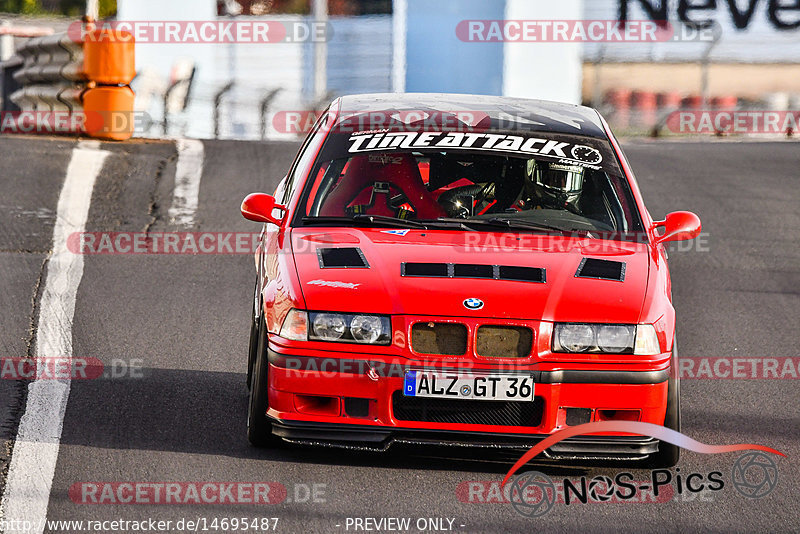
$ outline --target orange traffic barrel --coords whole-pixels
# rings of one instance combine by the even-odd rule
[[[95,138],[119,141],[127,140],[133,135],[135,127],[134,102],[134,93],[131,88],[126,86],[118,87],[102,87],[89,88],[83,95],[83,107],[86,118],[84,129],[88,135]]]
[[[693,95],[683,98],[682,103],[681,102],[683,108],[688,109],[700,109],[702,106],[703,98],[698,95]]]
[[[630,111],[631,91],[627,89],[613,89],[606,92],[604,102],[611,108],[610,119],[612,126],[620,128],[627,128],[629,125]]]
[[[724,96],[716,97],[712,98],[710,103],[712,108],[717,109],[735,109],[738,104],[738,98],[735,96]]]
[[[676,109],[681,106],[682,94],[676,91],[671,92],[662,92],[657,94],[657,107],[660,109]]]
[[[135,76],[135,42],[133,36],[129,32],[109,29],[98,29],[88,32],[85,37],[84,48],[84,70],[90,80],[99,84],[116,85],[120,84],[125,85],[129,84]]]
[[[631,98],[631,103],[633,111],[633,116],[637,125],[649,127],[654,125],[656,120],[657,100],[656,93],[651,91],[633,91]]]

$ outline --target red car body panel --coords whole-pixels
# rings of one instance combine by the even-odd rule
[[[638,323],[648,281],[649,261],[647,245],[633,243],[605,244],[599,248],[595,240],[524,234],[499,234],[457,231],[426,231],[412,230],[404,236],[387,234],[385,229],[353,229],[343,233],[341,229],[331,228],[327,232],[336,232],[338,238],[323,246],[359,246],[370,264],[370,269],[346,269],[333,272],[320,270],[314,245],[308,253],[295,253],[299,278],[306,282],[324,277],[359,285],[356,289],[332,288],[328,291],[313,290],[306,284],[303,290],[309,310],[380,313],[463,317],[465,311],[462,303],[465,298],[481,296],[486,304],[480,312],[485,317],[524,319],[534,318],[564,322],[595,322],[600,314],[610,323]],[[455,263],[474,263],[546,268],[547,284],[537,284],[511,281],[474,279],[444,279],[431,283],[430,279],[401,277],[400,265],[404,262],[436,263],[444,261]],[[626,265],[625,282],[617,283],[574,276],[580,262],[585,255],[597,258],[625,259]],[[300,228],[292,231],[294,244],[324,236],[326,230],[317,228]],[[586,307],[587,292],[591,294],[594,306]],[[363,310],[364,302],[369,302],[370,310]],[[355,290],[359,298],[351,299]]]

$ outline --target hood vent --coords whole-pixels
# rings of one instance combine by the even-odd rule
[[[546,279],[546,271],[542,268],[519,267],[513,266],[499,266],[499,274],[498,279],[531,282],[545,283]]]
[[[358,248],[318,248],[317,252],[320,268],[369,268],[369,265],[362,251]]]
[[[456,278],[479,278],[494,279],[494,266],[490,265],[458,264],[453,264],[453,276]]]
[[[442,263],[403,263],[401,266],[401,276],[422,277],[450,277],[449,265]]]
[[[626,264],[622,262],[598,259],[594,258],[583,258],[574,277],[600,279],[616,281],[624,281]]]
[[[542,283],[546,282],[546,274],[545,269],[528,267],[469,264],[435,263],[401,263],[401,275],[405,277],[461,278],[503,280]]]

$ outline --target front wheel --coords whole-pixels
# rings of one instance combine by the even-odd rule
[[[680,404],[680,378],[678,374],[678,369],[677,348],[673,344],[673,352],[671,362],[673,376],[668,379],[667,407],[664,426],[680,433],[681,427]],[[648,468],[669,468],[675,466],[678,462],[680,454],[680,447],[671,443],[660,441],[658,445],[658,451],[650,456],[646,462]]]
[[[256,314],[256,307],[254,303],[251,312],[251,324],[249,340],[246,383],[248,390],[251,388],[254,363],[255,362],[258,346],[260,327],[260,321]],[[255,286],[255,291],[254,302],[260,302],[260,298],[258,296],[258,280]]]
[[[250,338],[248,351],[247,372],[246,384],[248,390],[251,390],[253,370],[256,357],[259,333],[259,323],[254,317],[251,321]]]
[[[267,337],[265,325],[262,317],[258,325],[258,341],[252,373],[252,383],[250,388],[248,401],[247,434],[248,440],[252,445],[260,447],[277,445],[281,440],[272,434],[272,426],[266,414],[268,407],[268,369],[269,365],[267,359]]]

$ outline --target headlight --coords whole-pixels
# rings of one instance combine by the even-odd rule
[[[313,315],[313,328],[312,333],[314,337],[327,341],[336,341],[342,338],[347,328],[345,317],[338,314],[321,313]]]
[[[381,317],[376,316],[358,315],[352,318],[350,329],[352,336],[356,341],[364,343],[376,343],[386,331]]]
[[[388,345],[391,341],[391,323],[388,316],[339,313],[325,312],[309,312],[311,328],[307,339],[318,341],[329,341],[350,343]]]
[[[583,352],[589,349],[595,345],[595,334],[592,326],[581,324],[562,324],[556,326],[554,338],[557,342],[558,349],[554,346],[554,350],[563,350],[570,352]]]
[[[629,325],[605,325],[597,327],[597,345],[603,352],[616,353],[622,353],[630,351],[634,344],[635,331],[636,327]]]
[[[577,323],[557,323],[554,327],[552,342],[552,351],[559,352],[579,353],[583,352],[600,353],[654,355],[661,353],[655,329],[652,325],[581,324]]]

